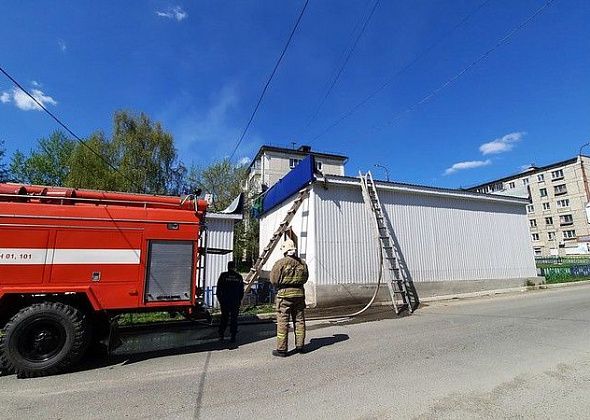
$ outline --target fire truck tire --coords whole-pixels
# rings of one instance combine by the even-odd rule
[[[4,335],[0,341],[0,356],[7,367],[22,378],[44,376],[64,371],[79,361],[87,349],[90,339],[88,322],[85,314],[76,308],[59,302],[43,302],[23,308],[15,315],[10,320],[4,327]]]

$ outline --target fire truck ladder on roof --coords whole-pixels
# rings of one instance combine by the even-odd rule
[[[269,242],[260,255],[248,274],[245,280],[245,294],[249,291],[254,282],[258,277],[264,265],[281,239],[281,237],[287,230],[293,218],[297,211],[309,194],[312,185],[310,184],[302,189],[297,193],[296,197],[286,215],[279,225],[279,226],[273,234]]]
[[[378,236],[387,276],[387,283],[393,306],[397,315],[404,310],[412,312],[413,308],[409,291],[412,287],[405,271],[400,266],[400,252],[393,239],[385,219],[383,210],[372,175],[370,171],[365,174],[359,173],[363,198],[365,202],[371,210],[375,220]]]

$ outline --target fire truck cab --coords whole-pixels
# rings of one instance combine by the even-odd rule
[[[192,196],[184,198],[0,183],[0,366],[13,371],[22,377],[47,375],[68,369],[82,358],[90,344],[107,338],[114,318],[121,313],[144,311],[181,311],[196,317],[207,315],[200,300],[199,273],[203,268],[204,260],[199,249],[199,241],[202,236],[207,203]]]

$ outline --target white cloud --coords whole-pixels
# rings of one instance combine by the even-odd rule
[[[155,12],[157,16],[164,17],[170,19],[175,19],[180,22],[181,21],[188,17],[188,13],[183,10],[180,6],[176,6],[172,8],[170,8],[166,11],[157,11]]]
[[[209,101],[198,100],[186,93],[178,96],[166,104],[156,116],[159,121],[163,121],[173,134],[182,160],[187,164],[193,160],[201,162],[207,162],[229,156],[235,146],[243,128],[243,116],[238,112],[240,99],[235,85],[229,84],[218,91],[212,92]],[[237,158],[252,156],[263,141],[252,128],[238,149]]]
[[[60,39],[58,39],[57,43],[59,47],[62,52],[66,52],[67,48],[67,46],[64,40]]]
[[[469,161],[459,162],[454,164],[449,168],[445,169],[444,175],[449,175],[461,170],[471,169],[490,165],[492,163],[489,159],[484,161],[480,160],[474,161]]]
[[[32,86],[37,87],[41,87],[41,84],[38,82],[34,80],[31,82]]]
[[[37,103],[21,90],[16,88],[14,88],[9,91],[2,92],[0,96],[0,101],[3,103],[8,103],[13,102],[16,107],[24,111],[35,110],[42,110]],[[39,89],[31,89],[30,92],[35,99],[44,106],[50,105],[57,106],[57,101],[50,96],[47,95]]]
[[[512,150],[515,144],[523,138],[526,132],[512,132],[500,138],[495,139],[489,142],[482,144],[479,148],[480,152],[484,155],[502,153],[507,152]]]
[[[249,157],[245,156],[240,159],[239,158],[238,164],[241,165],[246,165],[250,164],[251,159]]]

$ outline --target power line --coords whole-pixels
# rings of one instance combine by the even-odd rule
[[[308,121],[303,130],[304,133],[310,125],[317,117],[320,111],[334,87],[338,81],[342,73],[353,53],[360,39],[364,33],[376,9],[379,4],[380,0],[375,0],[374,4],[369,14],[365,19],[361,29],[354,40],[343,62],[332,81],[315,110],[311,117]]]
[[[373,125],[372,129],[378,131],[392,124],[404,115],[413,111],[418,107],[430,100],[443,90],[451,85],[471,69],[484,60],[492,53],[499,48],[509,42],[512,37],[527,26],[539,15],[552,4],[556,0],[549,0],[539,8],[526,19],[510,31],[493,46],[464,68],[459,72],[429,93],[420,100],[404,110],[394,115],[394,117],[387,123],[379,127]]]
[[[492,0],[486,0],[470,12],[456,24],[442,35],[434,42],[414,57],[414,59],[409,62],[390,77],[362,100],[329,125],[310,141],[314,141],[321,137],[333,128],[337,126],[361,108],[395,80],[399,76],[405,72],[410,68],[419,62],[458,29],[464,25],[476,14]]]
[[[264,87],[253,111],[233,150],[229,158],[230,162],[244,138],[260,106],[266,92],[282,60],[287,50],[303,16],[309,2],[309,0],[306,0],[293,28],[285,45],[269,77]]]
[[[48,109],[13,77],[0,65],[0,71],[16,86],[23,92],[54,120],[72,136],[80,143],[112,169],[117,172],[133,185],[138,186],[135,182],[124,174],[90,146],[78,136],[55,115]]]

